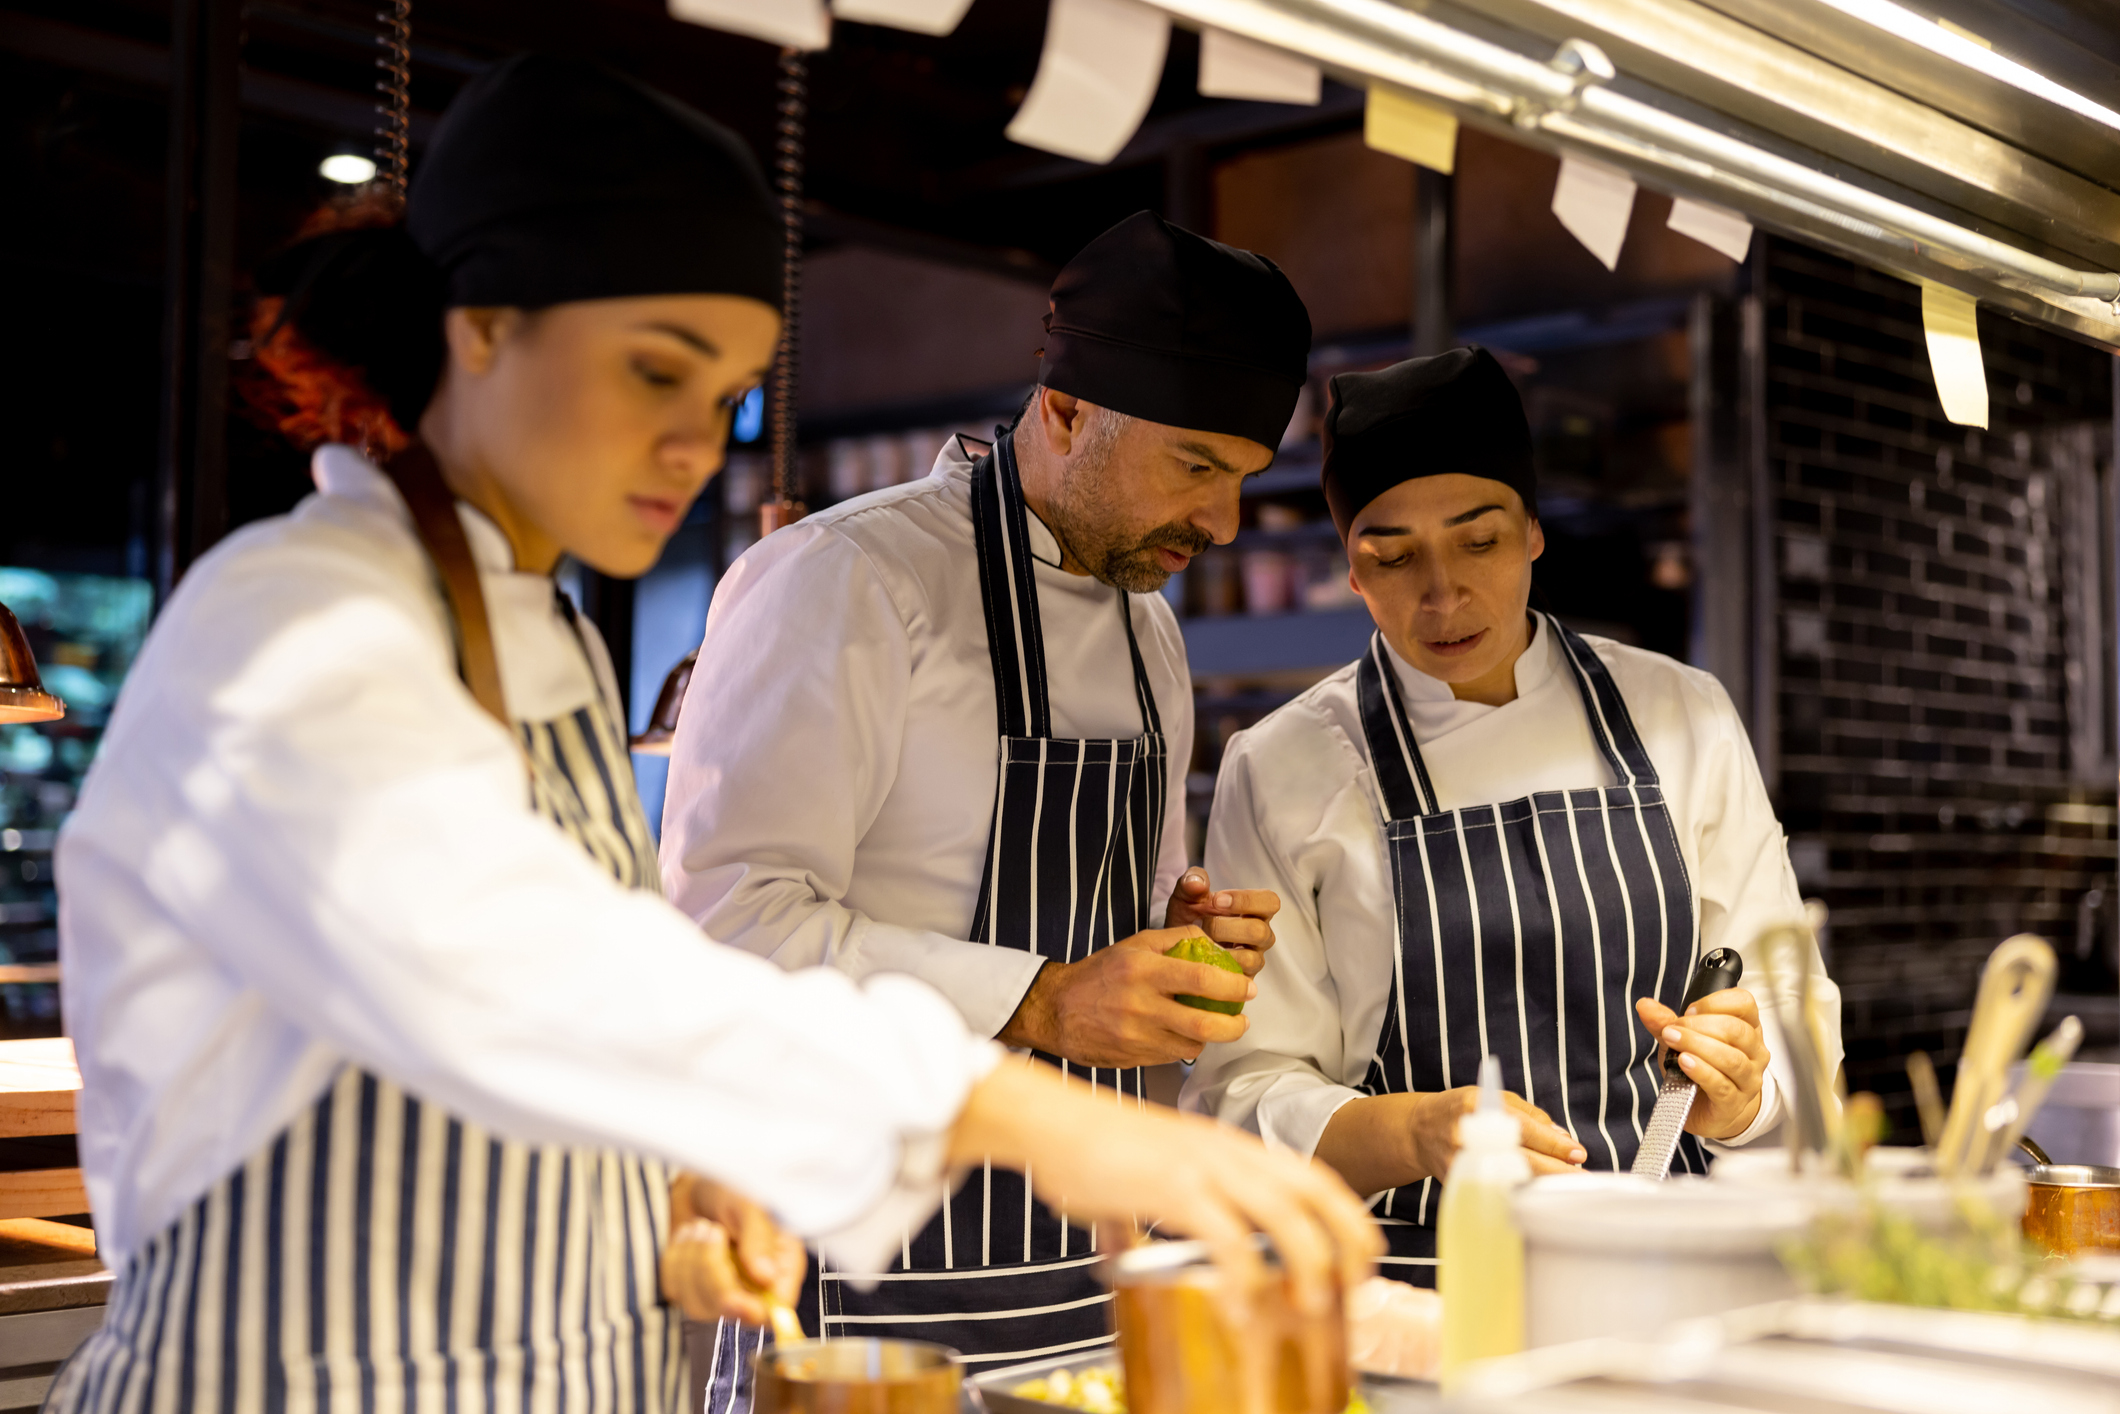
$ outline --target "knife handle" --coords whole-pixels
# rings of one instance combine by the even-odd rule
[[[1743,959],[1731,948],[1716,948],[1701,958],[1694,971],[1677,1009],[1680,1014],[1706,996],[1737,985],[1743,975]]]

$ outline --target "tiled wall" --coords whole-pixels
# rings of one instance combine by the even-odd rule
[[[1994,410],[1986,433],[1947,424],[1934,400],[1915,287],[1778,240],[1765,252],[1766,454],[1779,551],[1779,801],[1804,889],[1831,904],[1831,963],[1844,991],[1850,1089],[1883,1092],[1909,1130],[1902,1056],[1924,1047],[1944,1066],[1954,1061],[1982,960],[1997,940],[2018,930],[2044,934],[2064,953],[2064,986],[2107,988],[2116,841],[2110,718],[2110,480],[2113,362],[2108,355],[1984,310],[1979,317]],[[2080,932],[2094,957],[2076,957]]]

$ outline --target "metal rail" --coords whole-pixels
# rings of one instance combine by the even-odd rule
[[[1561,145],[1679,178],[1692,185],[1732,194],[1735,204],[1766,216],[1776,213],[1829,227],[2030,293],[2079,320],[2092,319],[2109,339],[2120,338],[2120,272],[2078,269],[2040,256],[1635,99],[1606,86],[1615,75],[1609,61],[1588,41],[1570,40],[1547,64],[1383,0],[1146,0],[1149,4],[1196,26],[1218,28],[1287,50],[1349,75],[1411,89],[1473,114],[1545,134]]]
[[[1548,113],[1539,120],[1547,130],[1593,142],[1601,138],[1596,120],[1602,120],[1611,138],[1631,138],[1701,163],[1704,175],[1713,174],[1734,186],[1741,177],[1755,193],[1789,205],[1805,204],[1897,234],[1933,255],[1955,255],[1979,267],[2068,295],[2120,301],[2120,273],[2076,269],[2031,253],[1673,115],[1607,88],[1586,88],[1574,114]]]

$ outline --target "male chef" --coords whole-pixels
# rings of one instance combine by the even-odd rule
[[[1368,653],[1232,739],[1224,755],[1205,850],[1210,873],[1268,885],[1284,903],[1246,1035],[1208,1047],[1185,1087],[1184,1103],[1330,1164],[1372,1202],[1391,1246],[1382,1271],[1420,1286],[1435,1284],[1437,1198],[1484,1053],[1497,1055],[1534,1171],[1629,1169],[1657,1098],[1660,1041],[1699,1086],[1673,1171],[1705,1171],[1704,1139],[1742,1145],[1774,1127],[1782,1112],[1773,1029],[1754,999],[1774,994],[1756,941],[1763,928],[1803,917],[1795,879],[1743,725],[1716,679],[1662,655],[1574,632],[1553,615],[1529,610],[1533,563],[1544,549],[1528,425],[1516,387],[1485,349],[1465,348],[1331,380],[1322,489],[1376,628]],[[1675,1015],[1697,957],[1726,945],[1744,957],[1744,982]],[[1828,1073],[1839,1057],[1838,993],[1821,974],[1811,984],[1827,1015]]]
[[[855,975],[907,972],[942,990],[975,1029],[1142,1103],[1141,1067],[1195,1057],[1204,1043],[1240,1038],[1247,1020],[1177,1003],[1179,994],[1241,1003],[1273,937],[1271,892],[1215,888],[1185,865],[1182,813],[1193,717],[1183,642],[1160,588],[1196,554],[1235,535],[1241,482],[1270,464],[1307,374],[1310,320],[1287,278],[1267,259],[1205,239],[1142,211],[1089,243],[1054,282],[1038,389],[993,447],[953,439],[926,480],[858,498],[768,537],[742,557],[719,586],[673,748],[661,848],[665,892],[713,937],[795,967],[829,964]],[[1096,1234],[1037,1202],[1011,1172],[976,1170],[926,1230],[909,1234],[888,1273],[819,1272],[804,1318],[824,1333],[937,1340],[988,1366],[1108,1342],[1107,1296],[1093,1272]],[[1237,953],[1243,974],[1161,956],[1194,922]]]

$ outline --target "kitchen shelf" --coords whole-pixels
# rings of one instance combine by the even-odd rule
[[[0,1138],[69,1135],[76,1133],[75,1097],[82,1083],[70,1040],[65,1037],[0,1041]],[[63,1213],[80,1212],[82,1208],[62,1209]]]
[[[1266,471],[1244,479],[1241,493],[1245,498],[1320,491],[1321,462],[1317,452],[1313,448],[1306,453],[1278,458]]]
[[[90,1208],[81,1168],[70,1168],[0,1172],[0,1220],[59,1217],[88,1212]]]
[[[1342,542],[1336,526],[1328,520],[1306,522],[1280,529],[1270,529],[1255,526],[1241,529],[1232,543],[1238,553],[1251,548],[1301,548],[1322,545],[1337,552]]]
[[[1354,660],[1366,650],[1374,625],[1365,605],[1343,609],[1260,616],[1238,615],[1180,619],[1193,679],[1307,671],[1328,672]]]

